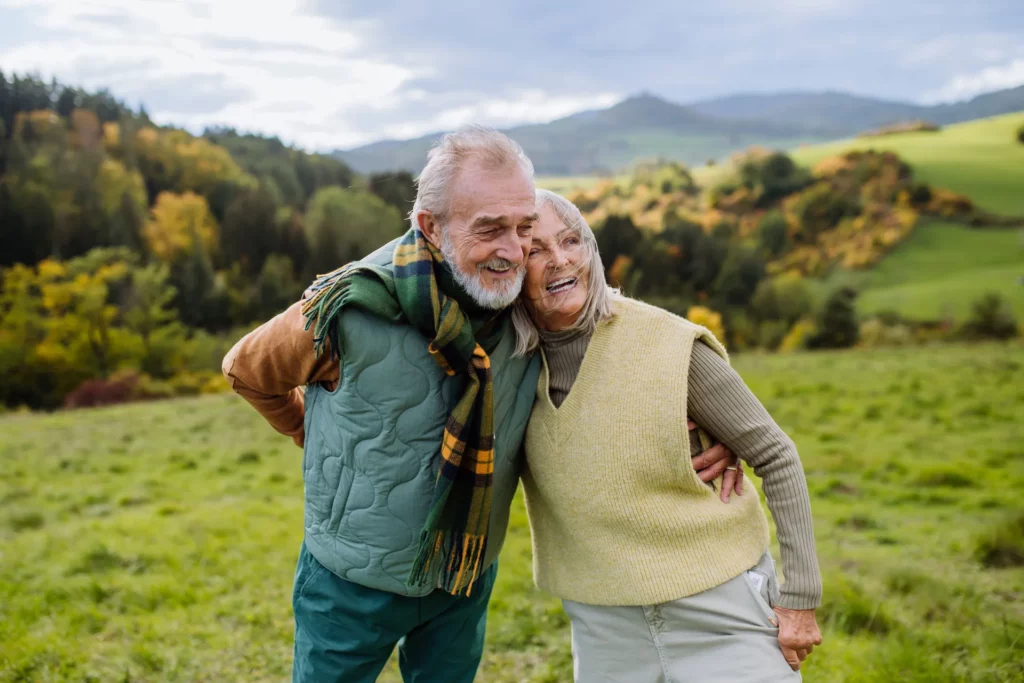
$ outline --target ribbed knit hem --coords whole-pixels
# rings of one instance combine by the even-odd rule
[[[619,564],[614,581],[606,574],[596,581],[580,576],[551,576],[541,567],[535,566],[536,583],[538,587],[560,598],[591,605],[610,606],[631,606],[660,604],[697,594],[723,584],[755,566],[768,549],[768,540],[766,535],[763,543],[751,542],[737,543],[735,538],[722,537],[706,541],[690,542],[682,555],[664,554],[659,557],[650,556]]]

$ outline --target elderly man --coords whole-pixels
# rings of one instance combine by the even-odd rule
[[[397,643],[405,681],[459,683],[473,681],[482,654],[487,608],[519,473],[518,453],[535,395],[540,358],[517,356],[507,312],[521,290],[532,227],[537,218],[532,164],[516,143],[491,129],[472,127],[445,136],[431,151],[420,177],[409,232],[360,261],[319,278],[297,303],[238,342],[224,360],[223,369],[234,390],[252,404],[272,426],[304,448],[305,534],[296,572],[293,601],[296,623],[294,681],[374,681]],[[726,452],[704,454],[724,469]]]

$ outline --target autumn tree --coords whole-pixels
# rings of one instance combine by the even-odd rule
[[[367,254],[403,232],[403,220],[397,209],[369,192],[332,187],[319,190],[310,201],[306,217],[306,226],[312,264],[317,271],[326,272]]]
[[[277,206],[268,192],[262,187],[243,191],[237,195],[228,207],[222,224],[220,242],[222,257],[226,263],[239,263],[246,275],[253,276],[259,273],[268,256],[276,250],[281,242],[278,223]]]
[[[217,227],[204,198],[191,192],[179,195],[169,192],[162,192],[151,210],[151,217],[144,229],[144,236],[148,251],[158,260],[167,263],[175,262],[180,256],[191,252],[196,245],[208,254],[213,250],[216,244]]]

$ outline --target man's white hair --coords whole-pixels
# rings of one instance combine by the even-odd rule
[[[537,189],[537,209],[549,205],[566,228],[576,232],[583,248],[583,253],[577,267],[580,279],[585,277],[588,287],[586,297],[579,316],[570,329],[593,332],[600,321],[610,318],[613,314],[612,300],[620,294],[618,290],[609,286],[605,281],[603,265],[594,233],[576,205],[560,195],[545,189]],[[540,346],[540,336],[536,325],[524,302],[523,294],[514,303],[511,317],[516,336],[515,356],[526,356]]]
[[[416,214],[422,210],[429,211],[442,229],[448,221],[453,185],[466,161],[471,159],[477,161],[487,170],[502,169],[518,165],[532,178],[534,174],[533,164],[518,143],[492,128],[473,124],[444,135],[428,152],[426,165],[417,179],[417,195],[409,217],[412,227],[417,227]]]

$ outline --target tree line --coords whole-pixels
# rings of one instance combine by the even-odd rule
[[[415,193],[412,175],[405,173],[360,177],[337,158],[295,150],[278,139],[218,127],[198,134],[155,124],[143,108],[134,109],[104,90],[94,93],[31,75],[0,74],[0,262],[3,286],[0,308],[0,372],[18,368],[19,379],[6,382],[2,403],[53,406],[77,383],[129,367],[154,379],[168,379],[191,369],[217,370],[212,359],[184,360],[170,348],[185,349],[190,341],[246,326],[272,316],[297,299],[314,276],[360,256],[401,233]]]

